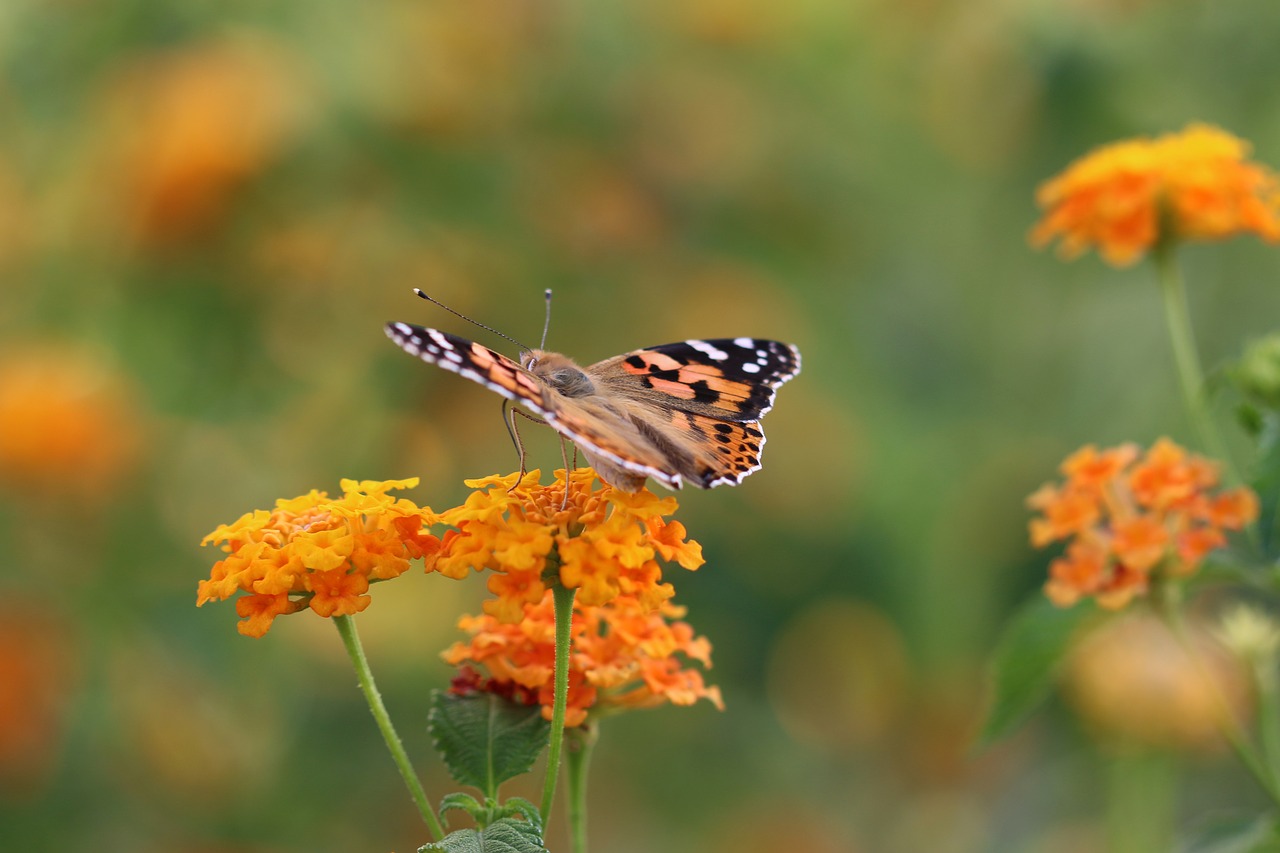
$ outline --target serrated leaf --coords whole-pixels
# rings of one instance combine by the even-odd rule
[[[537,829],[527,822],[511,819],[502,819],[483,829],[472,829],[460,830],[450,834],[440,841],[419,847],[419,853],[548,853]]]
[[[1179,847],[1179,853],[1280,853],[1280,832],[1272,816],[1220,819],[1205,825],[1186,842]]]
[[[464,811],[474,819],[479,819],[485,812],[485,807],[470,795],[462,792],[452,792],[443,796],[437,811],[442,820],[448,811],[456,810]]]
[[[1280,532],[1280,417],[1274,412],[1265,412],[1263,426],[1258,438],[1257,456],[1250,479],[1250,485],[1258,495],[1260,505],[1258,518],[1259,544],[1264,557],[1269,559],[1276,557],[1277,536]]]
[[[1005,736],[1024,721],[1047,696],[1056,678],[1071,639],[1081,625],[1096,617],[1096,610],[1090,602],[1082,602],[1070,608],[1059,608],[1039,594],[1019,609],[1013,616],[996,648],[992,663],[992,696],[978,746],[986,746]]]
[[[541,717],[541,708],[520,705],[487,692],[463,697],[436,690],[427,725],[438,753],[457,782],[478,788],[487,799],[496,799],[498,786],[504,781],[529,771],[548,740],[549,724]]]
[[[527,799],[520,797],[511,797],[503,803],[504,816],[523,816],[538,832],[542,832],[543,828],[542,819],[539,807]]]

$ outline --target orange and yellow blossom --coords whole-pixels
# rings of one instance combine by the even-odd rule
[[[1069,165],[1065,171],[1040,186],[1036,201],[1046,212],[1031,234],[1031,243],[1039,248],[1058,238],[1060,254],[1071,259],[1093,246],[1112,266],[1128,266],[1159,243],[1175,240],[1214,240],[1251,232],[1270,242],[1280,240],[1280,182],[1272,171],[1246,159],[1250,150],[1248,143],[1214,126],[1195,123],[1178,132],[1154,138],[1135,138],[1100,147]]]
[[[94,501],[109,500],[123,479],[137,464],[145,437],[144,419],[133,388],[122,374],[111,369],[101,354],[69,348],[65,342],[51,341],[9,346],[0,357],[0,484],[28,497],[69,495]]]
[[[672,621],[683,616],[685,610],[666,601],[655,610],[630,595],[620,594],[601,606],[574,604],[566,725],[577,726],[585,721],[589,712],[599,714],[614,710],[655,706],[666,702],[688,706],[703,698],[724,709],[719,688],[706,685],[700,671],[686,668],[680,654],[710,668],[710,644],[704,637],[696,637],[688,623]],[[551,720],[554,690],[555,622],[553,595],[548,589],[539,602],[523,605],[523,619],[512,624],[490,615],[462,617],[458,626],[470,635],[469,641],[457,643],[442,655],[448,663],[462,668],[452,687],[455,692],[485,691],[507,696],[525,704],[541,704],[544,717]]]
[[[296,498],[277,500],[275,510],[255,510],[229,525],[218,526],[201,544],[219,543],[228,556],[214,564],[210,578],[199,583],[197,606],[245,592],[236,602],[240,633],[258,638],[266,633],[275,617],[309,608],[320,616],[351,615],[369,606],[369,581],[392,579],[408,570],[411,559],[426,558],[428,571],[441,547],[437,537],[423,533],[423,528],[435,522],[436,515],[406,499],[391,497],[387,491],[417,486],[417,477],[404,480],[378,481],[341,480],[344,496],[336,500],[317,490]]]
[[[1060,540],[1068,541],[1064,555],[1052,561],[1045,592],[1055,604],[1066,607],[1092,594],[1101,606],[1116,610],[1146,592],[1153,577],[1184,577],[1193,574],[1208,553],[1226,544],[1224,530],[1239,530],[1258,516],[1257,496],[1245,487],[1213,493],[1219,479],[1215,464],[1192,454],[1163,437],[1144,453],[1132,443],[1100,451],[1090,444],[1065,459],[1060,469],[1067,479],[1059,484],[1047,484],[1028,498],[1028,505],[1041,514],[1029,522],[1031,543],[1038,548]]]
[[[540,485],[540,471],[466,481],[474,490],[463,505],[440,514],[439,521],[454,528],[445,534],[435,570],[458,579],[473,571],[492,570],[487,588],[496,597],[484,603],[484,612],[510,624],[524,619],[525,607],[542,602],[547,588],[543,571],[554,570],[565,587],[576,589],[579,604],[600,607],[620,595],[630,596],[650,611],[674,594],[671,585],[663,582],[659,558],[693,571],[704,562],[699,544],[686,539],[684,526],[664,519],[677,509],[675,498],[659,498],[646,489],[631,494],[603,484],[589,468],[570,472],[566,500],[564,471],[557,471],[554,483]]]

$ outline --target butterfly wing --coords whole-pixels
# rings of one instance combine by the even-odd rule
[[[737,483],[760,467],[760,455],[765,439],[757,420],[772,407],[775,389],[798,373],[801,361],[797,348],[774,341],[745,338],[679,342],[630,352],[586,368],[598,391],[589,397],[568,397],[543,382],[512,359],[469,340],[434,329],[397,322],[386,324],[386,335],[409,353],[467,378],[525,406],[579,446],[602,478],[620,488],[635,492],[649,476],[671,488],[679,488],[685,479],[703,488]]]
[[[523,405],[580,447],[594,467],[609,482],[631,491],[638,490],[647,477],[653,477],[671,488],[680,488],[680,478],[672,474],[662,455],[641,439],[634,424],[620,409],[605,405],[591,405],[567,397],[543,383],[516,361],[470,340],[437,330],[393,321],[385,326],[386,334],[405,351],[427,362],[459,374]]]
[[[587,370],[614,392],[661,401],[664,406],[717,419],[738,422],[756,421],[772,408],[777,387],[799,374],[801,359],[797,347],[776,341],[742,337],[733,339],[690,340],[637,350],[598,363]]]
[[[738,483],[761,466],[760,459],[765,438],[758,420],[772,408],[777,388],[800,372],[800,352],[793,346],[776,341],[745,338],[692,340],[638,350],[593,365],[587,371],[607,396],[626,402],[632,419],[649,444],[661,449],[675,472],[691,483],[705,488]]]
[[[520,403],[542,418],[551,418],[550,402],[544,393],[545,387],[517,362],[508,357],[472,341],[437,330],[400,322],[392,322],[385,326],[386,335],[408,353],[480,384],[507,398]]]

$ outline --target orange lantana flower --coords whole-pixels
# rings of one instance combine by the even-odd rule
[[[673,561],[692,571],[704,563],[698,543],[685,540],[685,529],[677,522],[663,520],[677,509],[675,498],[659,498],[645,489],[629,494],[602,483],[591,469],[578,469],[569,474],[567,499],[565,471],[557,471],[554,483],[540,485],[540,471],[466,481],[475,490],[463,505],[440,514],[440,522],[455,528],[445,534],[436,570],[457,579],[472,571],[493,570],[487,586],[495,598],[484,603],[485,612],[509,623],[521,621],[526,606],[544,601],[544,571],[556,571],[563,586],[578,590],[577,600],[583,605],[602,606],[620,595],[630,595],[651,611],[673,595],[672,585],[663,583],[659,559]]]
[[[1059,540],[1068,540],[1066,552],[1052,562],[1045,592],[1054,603],[1066,607],[1092,594],[1102,606],[1117,609],[1147,591],[1153,579],[1184,577],[1193,573],[1209,552],[1226,544],[1224,530],[1238,530],[1258,516],[1257,496],[1245,487],[1213,493],[1218,481],[1216,465],[1162,438],[1144,453],[1129,444],[1101,451],[1087,445],[1060,465],[1066,481],[1046,485],[1028,498],[1028,504],[1041,514],[1030,521],[1031,542],[1038,548]]]
[[[308,608],[322,616],[349,615],[364,610],[370,602],[369,582],[394,578],[408,569],[412,559],[426,558],[429,570],[441,546],[437,537],[421,532],[437,518],[429,509],[420,509],[412,501],[387,495],[388,490],[416,487],[418,478],[387,481],[341,481],[344,497],[334,500],[317,490],[296,498],[278,500],[274,511],[260,510],[246,514],[232,524],[221,526],[204,538],[202,544],[217,543],[230,555],[214,564],[210,578],[199,583],[197,606],[245,592],[236,602],[240,633],[258,638],[266,633],[275,617]]]
[[[1213,240],[1250,232],[1270,241],[1280,240],[1280,183],[1274,173],[1262,165],[1248,161],[1249,144],[1217,127],[1194,123],[1182,131],[1155,138],[1137,138],[1103,146],[1072,163],[1065,171],[1040,186],[1036,200],[1046,213],[1031,233],[1031,243],[1040,247],[1059,237],[1061,254],[1072,258],[1092,246],[1113,266],[1132,264],[1156,244],[1173,240]]]
[[[100,354],[69,349],[64,343],[49,343],[8,348],[0,357],[0,486],[7,486],[29,497],[70,495],[96,500],[111,500],[124,476],[135,466],[144,437],[143,420],[134,391],[123,375],[112,370]]]
[[[690,625],[675,620],[684,615],[684,609],[665,602],[655,611],[631,595],[621,594],[600,607],[575,603],[565,725],[576,726],[585,721],[589,712],[596,715],[627,708],[651,707],[666,702],[688,706],[703,698],[724,709],[719,688],[705,685],[700,671],[686,668],[682,656],[710,667],[710,644],[704,637],[696,637]],[[554,690],[555,617],[552,593],[548,590],[539,602],[524,605],[521,621],[511,624],[489,615],[462,617],[458,626],[470,635],[469,641],[457,643],[442,655],[448,663],[463,667],[453,686],[455,692],[485,691],[502,694],[527,704],[541,704],[544,717],[551,719]]]

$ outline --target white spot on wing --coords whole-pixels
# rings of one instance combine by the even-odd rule
[[[753,349],[755,346],[755,342],[752,338],[744,337],[741,337],[734,339],[734,344],[739,347],[746,349]]]
[[[708,342],[700,340],[687,340],[686,344],[692,348],[706,355],[714,361],[723,361],[728,358],[728,354]]]
[[[757,373],[761,370],[760,366],[754,363],[746,363],[742,365],[742,371],[749,373]]]

